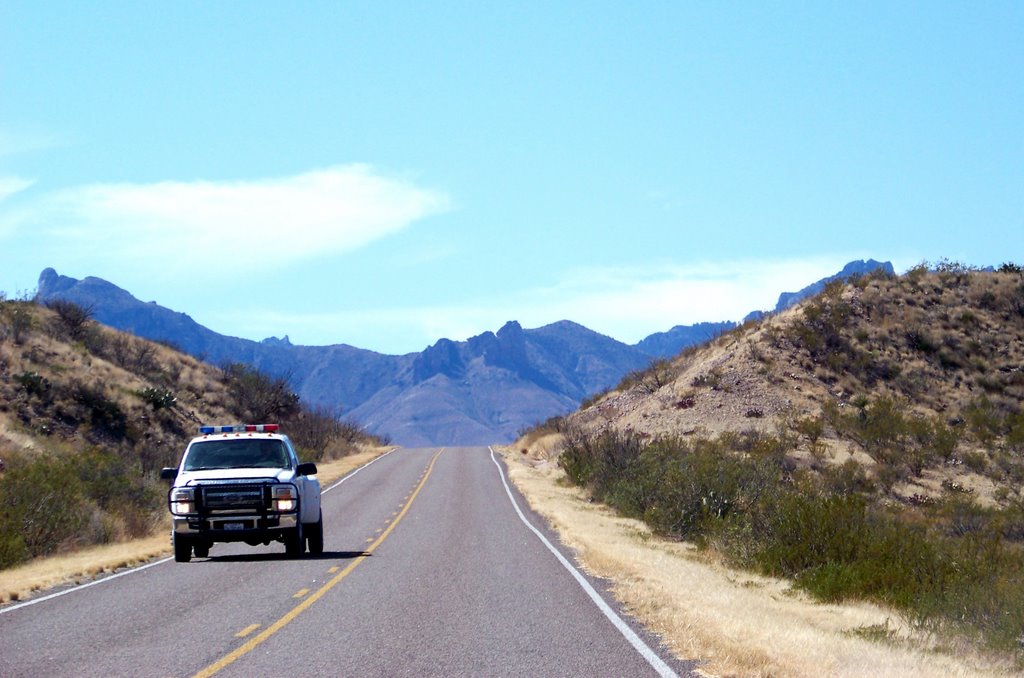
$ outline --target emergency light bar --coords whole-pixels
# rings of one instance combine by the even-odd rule
[[[277,424],[261,424],[257,425],[249,424],[238,424],[236,425],[208,426],[203,426],[199,427],[199,434],[231,433],[252,432],[261,432],[266,433],[277,432],[281,427]]]

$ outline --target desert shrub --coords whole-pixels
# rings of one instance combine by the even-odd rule
[[[90,510],[74,467],[69,460],[43,456],[23,463],[12,463],[0,479],[0,567],[7,567],[31,558],[53,553],[66,542],[77,539],[88,522]]]
[[[239,363],[231,363],[222,368],[229,394],[229,408],[234,415],[247,422],[262,423],[287,420],[299,412],[299,396],[292,391],[286,377],[272,377],[252,367]]]
[[[825,423],[822,417],[805,417],[794,422],[793,427],[797,433],[806,437],[809,442],[813,444],[817,442],[824,432]]]
[[[48,555],[66,548],[109,541],[115,538],[143,536],[151,530],[153,513],[163,508],[164,490],[154,479],[143,476],[136,463],[129,461],[113,450],[94,447],[75,454],[53,454],[45,452],[34,457],[12,459],[7,471],[0,476],[0,568],[7,567],[31,558]]]
[[[84,328],[79,339],[89,353],[101,357],[106,357],[110,352],[110,335],[108,331],[94,323],[89,323]]]
[[[1005,424],[1008,430],[1006,436],[1005,442],[1010,449],[1018,453],[1024,452],[1024,412],[1020,412],[1009,415],[1006,419]]]
[[[868,476],[863,466],[851,459],[840,465],[826,468],[822,473],[823,488],[828,493],[841,496],[860,493],[870,493],[874,488],[874,484]]]
[[[288,432],[303,459],[317,461],[327,458],[329,449],[332,453],[330,457],[339,457],[354,451],[354,444],[367,437],[362,428],[355,422],[342,420],[327,408],[323,407],[304,408],[288,421]]]
[[[881,396],[861,407],[855,421],[851,421],[848,430],[868,452],[877,458],[891,460],[903,446],[903,438],[908,434],[908,423],[903,414],[904,404],[891,397]]]
[[[717,390],[721,387],[722,381],[722,376],[719,370],[713,369],[708,372],[697,376],[691,381],[691,386],[696,387],[708,387]]]
[[[110,341],[108,345],[109,357],[114,363],[123,368],[128,368],[131,354],[133,340],[127,333],[117,333]]]
[[[790,491],[773,495],[770,502],[756,511],[753,517],[754,533],[762,545],[757,559],[763,570],[774,575],[791,577],[827,562],[847,562],[853,560],[866,525],[866,499],[856,494],[816,496],[807,496]]]
[[[907,345],[913,350],[929,355],[935,353],[938,349],[938,344],[927,330],[918,327],[907,330],[906,335]]]
[[[84,410],[91,426],[94,431],[107,434],[117,439],[124,438],[127,432],[127,419],[125,414],[118,403],[108,397],[101,385],[93,386],[80,382],[71,385],[71,392],[74,402],[81,406]]]
[[[177,398],[173,392],[166,388],[146,387],[139,392],[140,398],[149,405],[155,411],[172,407],[177,403]]]
[[[80,341],[84,340],[92,319],[93,307],[80,305],[72,301],[64,299],[56,299],[48,302],[44,305],[56,314],[56,322],[53,328],[56,336],[66,338],[72,341]]]
[[[529,446],[537,440],[547,435],[561,433],[565,431],[568,425],[564,416],[553,416],[538,424],[524,428],[518,432],[517,438],[522,439],[525,445]]]
[[[929,266],[928,262],[924,261],[911,268],[905,273],[903,278],[909,285],[915,291],[920,289],[920,286],[929,270]]]
[[[609,392],[606,390],[602,390],[584,397],[580,404],[579,409],[584,410],[590,408],[595,404]]]
[[[51,389],[51,382],[45,377],[36,372],[25,371],[13,377],[14,380],[24,392],[30,396],[36,396],[42,398],[47,397]]]
[[[34,320],[31,310],[32,305],[30,302],[18,301],[4,302],[4,305],[10,328],[10,336],[15,345],[22,345],[33,328]]]
[[[578,469],[575,474],[582,482],[577,483],[587,486],[596,497],[603,500],[613,490],[613,485],[640,453],[643,442],[639,436],[630,432],[620,433],[614,430],[595,437],[580,435],[570,437],[566,450],[569,454],[567,461],[575,457],[578,461]]]
[[[795,322],[787,329],[787,336],[796,347],[804,349],[815,361],[827,363],[830,369],[838,370],[844,368],[853,354],[846,330],[853,319],[853,306],[841,297],[845,285],[840,281],[834,281],[826,285],[823,292],[805,304],[801,321]]]
[[[991,646],[1014,651],[1024,630],[1024,552],[1002,546],[1003,534],[1024,534],[1019,528],[1024,508],[1004,512],[977,508],[963,496],[940,502],[918,502],[919,511],[933,512],[936,529],[926,527],[930,522],[909,520],[885,503],[873,503],[870,493],[874,485],[861,466],[854,461],[823,471],[820,483],[809,476],[791,473],[777,453],[789,443],[761,434],[731,434],[713,438],[667,438],[647,440],[628,432],[608,432],[592,436],[573,430],[560,462],[571,480],[626,515],[642,518],[658,533],[718,549],[735,565],[751,567],[765,573],[789,578],[820,600],[868,599],[892,605],[917,624],[935,629],[952,628],[980,636]],[[900,432],[908,438],[935,439],[936,422],[925,421]],[[877,400],[861,408],[866,415],[894,416],[888,403],[874,410]],[[880,466],[897,474],[896,466]]]
[[[159,371],[160,367],[157,357],[157,351],[156,347],[153,343],[140,339],[136,339],[132,342],[130,358],[129,369],[140,376],[145,376]]]
[[[1003,421],[997,407],[987,395],[983,395],[972,402],[964,409],[963,415],[970,431],[982,444],[988,446],[1002,433]]]

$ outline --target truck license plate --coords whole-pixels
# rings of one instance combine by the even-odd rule
[[[244,523],[236,522],[229,522],[223,524],[223,528],[230,531],[235,530],[240,530],[244,529]]]

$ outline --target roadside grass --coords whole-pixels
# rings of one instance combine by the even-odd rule
[[[36,559],[14,567],[0,570],[0,605],[28,599],[57,586],[81,584],[124,568],[138,566],[170,555],[171,551],[168,534],[169,523],[162,519],[150,527],[150,534],[141,538],[86,548],[72,553]],[[318,464],[318,478],[325,489],[346,474],[382,455],[393,448],[366,448],[361,451],[337,460]]]
[[[961,643],[909,623],[895,610],[866,602],[820,603],[785,580],[729,569],[713,551],[699,550],[692,544],[658,538],[644,522],[620,516],[602,504],[589,502],[586,491],[571,486],[561,468],[509,449],[504,452],[511,478],[535,511],[546,518],[591,574],[611,580],[613,593],[628,611],[658,635],[679,658],[702,660],[705,673],[720,676],[1012,676],[1019,668],[1006,659],[986,654],[975,646]]]
[[[907,508],[863,494],[860,480],[844,477],[843,467],[817,475],[800,471],[786,453],[791,446],[783,437],[754,432],[735,436],[645,439],[632,434],[609,431],[598,436],[570,432],[558,461],[572,483],[586,489],[591,498],[605,503],[625,516],[643,520],[657,535],[691,542],[723,556],[733,566],[793,580],[796,587],[827,603],[861,599],[892,607],[917,626],[943,636],[973,639],[994,651],[1012,654],[1021,662],[1020,640],[1024,635],[1024,554],[1021,550],[1020,507],[983,508],[954,495]]]

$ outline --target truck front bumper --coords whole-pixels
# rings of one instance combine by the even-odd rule
[[[269,515],[229,515],[173,517],[173,532],[179,536],[198,537],[215,542],[246,541],[263,541],[276,539],[298,526],[298,513]]]

